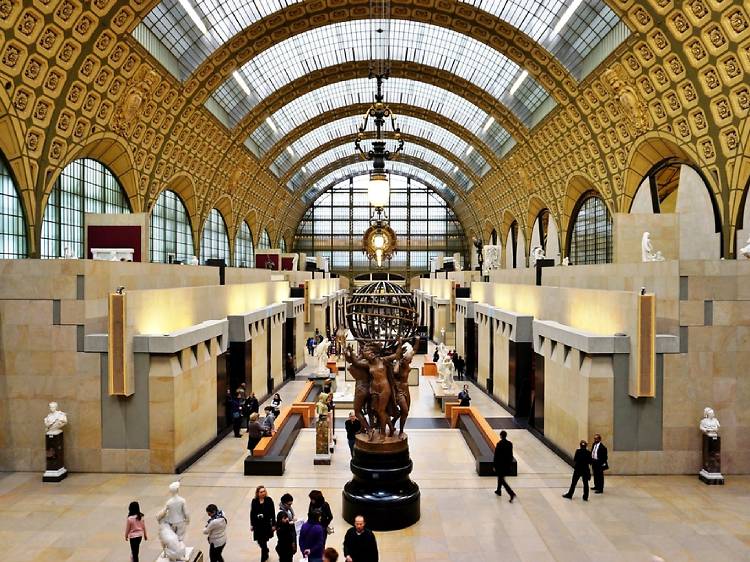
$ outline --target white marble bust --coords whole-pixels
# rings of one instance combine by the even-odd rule
[[[164,508],[166,520],[176,534],[180,541],[184,540],[185,535],[190,519],[186,506],[186,500],[179,495],[180,482],[174,482],[170,484],[169,489],[171,496],[167,501]]]
[[[50,436],[57,435],[62,433],[62,429],[67,423],[67,418],[66,414],[58,409],[58,402],[49,402],[49,412],[44,419],[45,429],[46,434]]]
[[[713,409],[707,406],[704,410],[703,418],[700,423],[700,430],[706,435],[713,438],[718,437],[718,431],[720,427],[720,423],[716,417]]]

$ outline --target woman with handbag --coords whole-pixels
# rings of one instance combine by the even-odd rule
[[[274,502],[271,498],[267,496],[267,490],[263,485],[256,487],[255,496],[251,503],[250,518],[251,525],[250,530],[253,535],[253,540],[257,542],[261,549],[261,562],[266,562],[269,557],[268,541],[273,537],[275,529],[275,515]]]
[[[276,551],[279,557],[279,562],[293,562],[293,556],[297,550],[297,546],[296,533],[294,523],[290,521],[287,511],[280,511],[277,515],[276,525],[277,533],[277,540]]]
[[[312,512],[318,512],[320,524],[323,529],[325,535],[331,534],[334,532],[332,524],[333,516],[329,503],[325,499],[321,491],[319,490],[312,490],[309,494],[310,502],[308,510],[308,521]]]
[[[207,535],[207,539],[209,543],[209,558],[210,562],[224,562],[222,552],[226,544],[226,534],[227,520],[222,511],[218,509],[215,504],[209,504],[206,508],[206,512],[209,517],[203,533]]]

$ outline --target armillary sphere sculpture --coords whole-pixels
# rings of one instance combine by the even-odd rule
[[[419,341],[412,342],[417,326],[417,314],[413,296],[401,287],[390,282],[378,281],[362,287],[353,294],[347,306],[348,327],[359,344],[359,351],[347,349],[345,356],[349,364],[349,372],[356,381],[353,408],[367,434],[358,435],[354,447],[351,467],[354,477],[344,488],[343,497],[344,518],[351,523],[357,515],[364,515],[369,526],[378,530],[391,530],[404,528],[418,521],[420,516],[420,488],[409,478],[412,468],[404,427],[409,410],[410,400],[408,381],[412,360]],[[399,434],[394,436],[396,420],[400,420]]]

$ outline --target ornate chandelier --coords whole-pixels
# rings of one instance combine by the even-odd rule
[[[397,247],[397,238],[395,233],[388,223],[382,220],[376,220],[367,230],[363,237],[363,249],[369,260],[375,260],[378,267],[382,267],[383,260],[390,260]]]

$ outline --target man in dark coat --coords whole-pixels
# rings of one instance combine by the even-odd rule
[[[596,494],[600,494],[603,493],[604,481],[604,471],[608,469],[607,456],[607,449],[601,441],[601,437],[599,433],[595,434],[591,451],[591,464],[593,475],[593,489]]]
[[[506,492],[510,495],[510,500],[511,504],[516,496],[516,494],[510,487],[505,480],[505,476],[510,474],[513,461],[513,449],[512,442],[506,439],[507,435],[507,431],[503,430],[500,433],[500,440],[495,447],[493,463],[497,476],[498,482],[495,494],[501,496],[501,488],[505,488]]]
[[[573,494],[579,479],[583,480],[583,500],[588,502],[589,488],[590,470],[589,466],[591,463],[591,453],[587,448],[587,442],[582,440],[579,447],[574,456],[574,470],[570,487],[568,493],[561,496],[568,499],[573,499]]]
[[[378,552],[376,538],[372,531],[365,528],[365,524],[364,517],[360,515],[355,517],[354,527],[350,528],[346,533],[343,546],[344,550],[345,562],[378,562]]]

